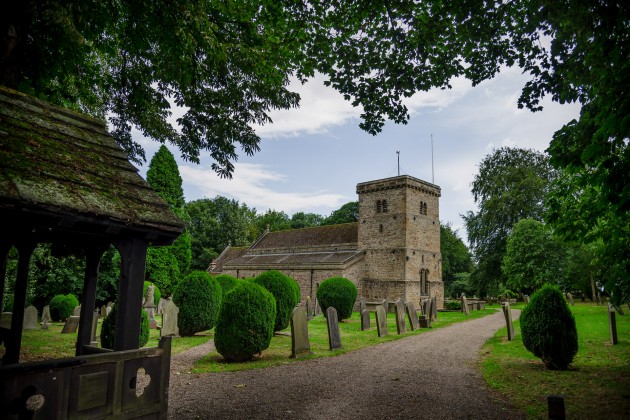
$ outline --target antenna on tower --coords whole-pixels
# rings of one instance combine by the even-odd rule
[[[434,167],[433,150],[433,135],[431,132],[431,148],[432,166],[432,183],[435,184],[434,179]]]
[[[400,151],[396,151],[398,163],[398,176],[400,176]]]

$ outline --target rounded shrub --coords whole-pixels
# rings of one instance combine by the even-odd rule
[[[459,301],[447,301],[449,302],[445,302],[445,309],[450,310],[460,310],[462,309],[461,302]]]
[[[345,319],[350,318],[357,297],[358,291],[356,285],[346,278],[340,277],[331,277],[322,282],[316,292],[317,299],[324,315],[328,307],[334,307],[337,311],[338,321]]]
[[[524,346],[537,357],[541,358],[548,369],[557,370],[566,370],[571,363],[578,350],[578,337],[575,320],[565,299],[560,290],[557,286],[545,285],[532,296],[530,302],[523,310],[520,317],[520,324]]]
[[[143,291],[143,299],[146,299],[147,295],[148,287],[151,285],[155,286],[154,287],[154,306],[158,306],[161,297],[161,293],[159,289],[154,283],[147,281],[144,282]]]
[[[221,287],[222,293],[222,298],[232,289],[237,285],[239,281],[236,277],[226,274],[221,274],[215,277]]]
[[[69,316],[71,316],[75,308],[79,306],[79,302],[76,296],[72,294],[68,294],[66,295],[57,295],[52,298],[49,304],[49,307],[52,320],[55,322],[65,321]]]
[[[215,332],[214,340],[216,349],[227,361],[242,362],[251,360],[253,356],[268,348],[274,332],[274,326],[276,318],[276,303],[272,294],[263,287],[252,282],[241,282],[227,294],[220,310]]]
[[[271,270],[262,273],[254,279],[254,283],[263,287],[269,291],[274,297],[276,304],[276,318],[274,326],[274,331],[279,331],[288,327],[290,320],[291,314],[296,305],[300,302],[300,295],[299,286],[296,281],[279,271]]]
[[[116,322],[117,304],[115,302],[109,315],[104,319],[101,328],[100,338],[101,342],[101,347],[110,349],[114,349]],[[149,330],[150,328],[148,316],[145,310],[142,308],[141,315],[141,327],[139,341],[139,347],[144,347],[147,343],[149,339]]]
[[[198,332],[208,330],[214,327],[216,322],[219,309],[221,305],[222,295],[221,287],[216,279],[208,273],[204,271],[193,271],[185,277],[177,287],[173,295],[173,301],[179,307],[178,322],[178,327],[181,336],[191,336]]]

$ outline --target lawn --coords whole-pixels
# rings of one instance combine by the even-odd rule
[[[630,315],[616,315],[617,322],[618,344],[613,346],[610,341],[607,308],[589,303],[577,303],[571,308],[576,320],[578,335],[579,350],[570,369],[566,371],[548,371],[540,360],[524,349],[518,321],[515,321],[516,338],[511,342],[507,341],[505,328],[501,329],[483,348],[481,366],[484,378],[489,385],[507,396],[516,407],[524,411],[529,418],[547,418],[547,395],[564,395],[567,418],[630,418]]]

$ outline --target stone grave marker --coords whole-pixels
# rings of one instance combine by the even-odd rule
[[[299,306],[293,309],[290,320],[292,348],[291,358],[295,358],[311,354],[308,332],[308,323],[306,313]]]
[[[12,319],[12,312],[3,312],[0,316],[0,327],[8,329],[11,329]]]
[[[160,331],[160,336],[172,336],[179,337],[178,321],[178,317],[179,309],[172,300],[170,297],[163,308],[162,321],[162,327]]]
[[[419,322],[420,328],[430,328],[431,326],[430,320],[428,316],[426,315],[422,315],[420,316],[419,317]]]
[[[377,326],[378,336],[381,337],[388,335],[387,316],[385,309],[381,304],[376,307],[376,322]]]
[[[575,304],[573,297],[571,293],[567,293],[567,299],[572,306],[576,305]]]
[[[602,305],[601,295],[602,294],[598,291],[596,295],[596,297],[598,305]]]
[[[437,309],[437,297],[434,296],[431,300],[431,322],[435,322],[437,319],[438,314]]]
[[[528,295],[526,295],[524,296],[526,304],[529,304],[530,302],[530,296]]]
[[[503,310],[506,321],[508,340],[508,341],[512,341],[515,335],[512,319],[511,311],[509,302],[505,302],[503,305]]]
[[[395,302],[396,325],[397,329],[397,334],[406,334],[405,313],[405,308],[404,304],[400,298]]]
[[[321,314],[321,308],[317,299],[317,296],[315,299],[314,312],[314,316],[317,316]]]
[[[311,300],[310,296],[307,296],[306,301],[306,311],[307,321],[308,321],[312,320],[314,316],[312,303]]]
[[[466,298],[464,295],[462,295],[461,300],[462,311],[466,316],[470,316],[470,312],[467,299]]]
[[[411,301],[406,304],[407,315],[411,328],[412,331],[418,330],[420,327],[418,316],[414,305]]]
[[[386,314],[389,310],[389,305],[387,300],[385,299],[383,299],[381,305],[384,307]]]
[[[97,329],[98,325],[98,321],[100,317],[100,310],[96,309],[93,314],[92,320],[91,331],[91,340],[90,345],[95,347],[98,346]]]
[[[38,312],[35,307],[31,305],[26,308],[24,312],[23,325],[23,330],[32,330],[37,328],[37,322]]]
[[[329,341],[329,346],[330,350],[334,350],[341,347],[341,340],[339,327],[337,313],[336,309],[331,306],[327,308],[326,313]]]
[[[611,344],[615,345],[618,344],[617,330],[616,325],[616,315],[615,310],[610,302],[608,302],[608,312],[609,324]]]
[[[364,297],[362,296],[360,297],[359,298],[359,313],[362,313],[366,308],[366,301]]]
[[[361,331],[365,331],[369,329],[370,329],[370,313],[367,309],[363,309],[361,312]]]
[[[150,329],[157,329],[157,322],[154,315],[155,309],[155,307],[144,307],[143,309],[147,314],[147,316],[149,320],[149,325]]]
[[[62,334],[75,333],[76,333],[78,328],[79,322],[79,316],[72,315],[66,319],[64,326],[61,332]]]
[[[80,316],[81,310],[81,305],[80,305],[75,308],[74,309],[72,315],[73,316]]]
[[[166,300],[160,297],[157,308],[157,314],[160,315],[162,314],[164,305],[166,304]]]
[[[51,318],[49,305],[47,305],[43,307],[42,318],[41,325],[42,323],[41,329],[47,329],[49,328],[48,323],[52,321]]]
[[[564,398],[562,395],[548,395],[547,399],[548,407],[548,419],[557,420],[562,420],[566,419],[566,414]]]
[[[428,317],[429,322],[432,322],[432,299],[427,299],[422,303],[424,303],[424,307],[423,314]]]
[[[100,315],[99,313],[100,318],[106,318],[107,316],[107,307],[106,305],[102,305],[100,309]]]

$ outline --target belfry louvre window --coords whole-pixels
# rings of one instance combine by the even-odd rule
[[[388,211],[388,205],[387,200],[383,200],[382,203],[382,211],[383,213],[387,213]]]

